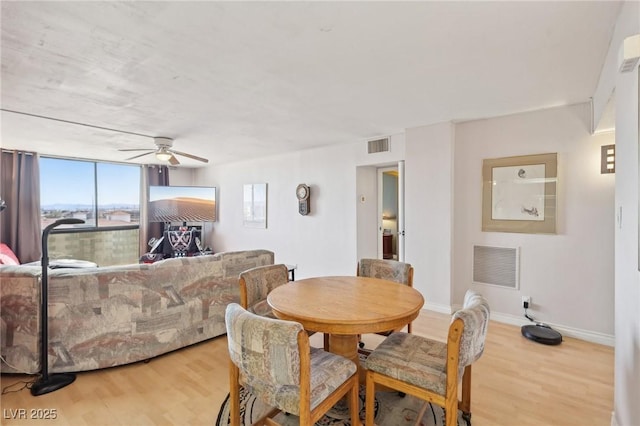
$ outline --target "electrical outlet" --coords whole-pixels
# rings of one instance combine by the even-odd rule
[[[522,296],[522,305],[524,309],[529,308],[529,307],[531,304],[531,297],[529,296]]]

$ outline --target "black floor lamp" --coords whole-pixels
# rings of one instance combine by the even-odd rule
[[[71,373],[64,373],[49,375],[48,372],[48,266],[49,262],[48,255],[48,247],[47,243],[49,232],[54,228],[60,225],[67,224],[77,224],[86,223],[83,219],[67,218],[58,220],[51,224],[44,229],[42,236],[42,257],[41,261],[42,271],[41,319],[40,324],[41,334],[40,353],[41,377],[31,386],[31,395],[38,396],[55,391],[72,383],[75,379],[75,374]]]

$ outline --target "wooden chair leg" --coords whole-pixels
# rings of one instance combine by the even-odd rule
[[[459,405],[460,410],[463,412],[463,418],[470,424],[471,412],[470,406],[471,394],[471,365],[466,366],[463,374],[462,383],[462,399]]]
[[[374,426],[374,411],[375,389],[375,385],[373,377],[373,373],[371,371],[367,371],[366,376],[366,387],[365,410],[365,426]]]
[[[352,388],[349,393],[349,405],[351,420],[351,424],[355,426],[360,425],[359,416],[359,376],[357,372],[353,380],[353,384]]]
[[[457,391],[450,394],[445,401],[445,426],[457,426],[458,408]]]
[[[327,352],[331,351],[330,350],[329,339],[329,335],[328,333],[324,333],[323,336],[323,349]]]
[[[240,426],[240,411],[239,388],[239,371],[237,367],[230,360],[230,396],[229,394],[230,402],[230,426]]]

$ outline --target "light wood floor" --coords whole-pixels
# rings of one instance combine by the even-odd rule
[[[2,415],[0,424],[13,425],[42,424],[51,425],[121,425],[125,426],[152,425],[199,425],[214,426],[220,406],[228,392],[228,357],[225,335],[215,339],[156,358],[149,362],[78,374],[75,383],[55,392],[34,398],[27,389],[3,394],[1,398]],[[614,353],[613,348],[568,338],[559,346],[547,346],[528,341],[521,336],[520,328],[491,321],[484,356],[473,366],[472,385],[472,422],[474,426],[493,425],[508,425],[609,426],[613,404],[613,375]],[[444,340],[449,320],[447,315],[424,311],[414,323],[414,333]],[[13,384],[8,390],[19,388],[22,382],[33,377],[18,375],[1,375],[2,389]],[[29,420],[32,409],[54,410],[57,418],[53,420]],[[366,335],[367,348],[374,346],[379,336]],[[11,419],[19,409],[25,409],[27,419]],[[312,336],[312,344],[320,348],[322,336],[318,334]]]

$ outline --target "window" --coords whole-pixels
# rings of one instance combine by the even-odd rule
[[[132,165],[40,157],[40,183],[41,223],[43,228],[61,218],[76,218],[84,220],[84,224],[72,225],[72,227],[88,228],[118,227],[137,227],[139,223],[140,183],[140,166]]]

